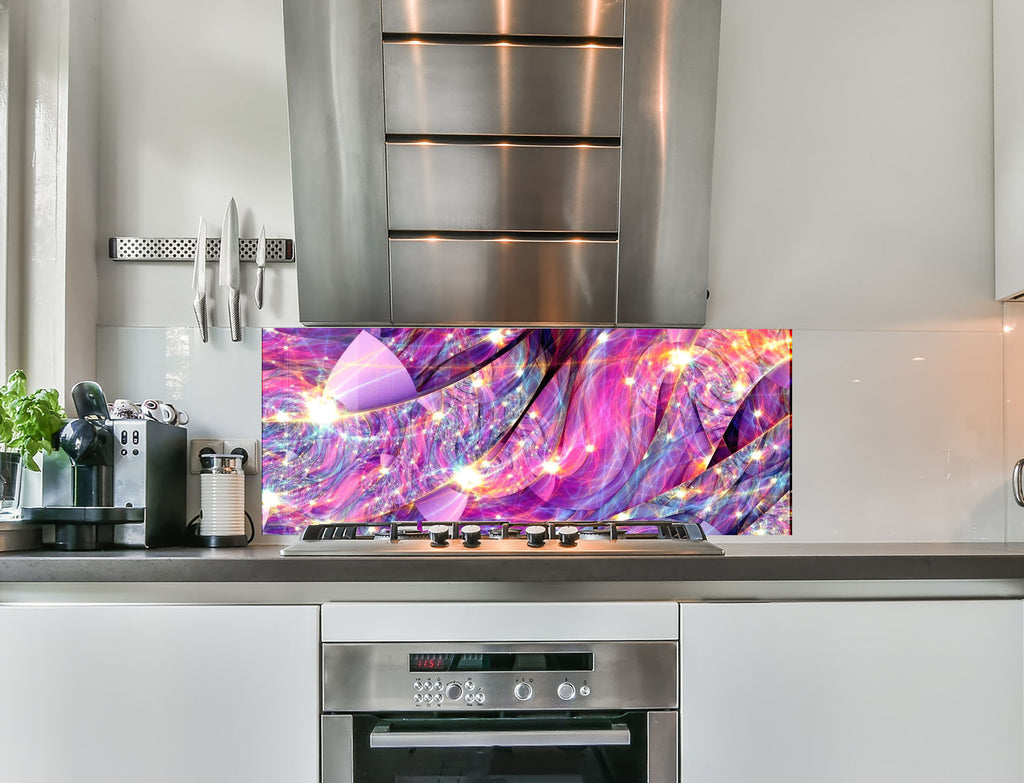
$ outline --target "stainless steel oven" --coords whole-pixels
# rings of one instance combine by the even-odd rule
[[[602,642],[418,643],[324,643],[322,650],[322,774],[324,783],[677,783],[679,731],[677,686],[678,650],[677,641],[625,641]]]

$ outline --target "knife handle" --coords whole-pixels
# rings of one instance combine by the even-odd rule
[[[242,338],[241,334],[240,313],[240,292],[236,289],[230,290],[229,313],[229,322],[232,342],[240,342]]]
[[[254,295],[254,301],[257,309],[262,309],[263,304],[264,284],[264,267],[261,266],[257,266],[256,271],[256,279]]]
[[[206,307],[206,297],[197,294],[193,302],[194,310],[202,342],[208,342],[208,325]]]

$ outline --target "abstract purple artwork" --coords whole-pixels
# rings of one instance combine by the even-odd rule
[[[380,525],[392,521],[617,521],[642,527],[649,520],[699,521],[708,534],[787,534],[791,532],[791,334],[790,330],[454,328],[285,328],[263,330],[263,528],[266,533],[298,533],[309,524],[343,521]]]

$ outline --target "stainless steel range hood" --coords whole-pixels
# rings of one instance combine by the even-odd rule
[[[720,0],[283,0],[300,314],[305,324],[636,324],[701,325],[705,319],[710,188],[717,76]]]

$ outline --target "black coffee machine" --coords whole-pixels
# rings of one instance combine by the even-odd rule
[[[182,427],[144,419],[111,420],[103,390],[93,381],[76,383],[71,394],[78,418],[70,420],[59,433],[59,448],[43,459],[43,507],[22,509],[24,520],[44,524],[43,542],[64,550],[88,550],[112,547],[150,547],[182,544],[186,517],[187,431]]]

